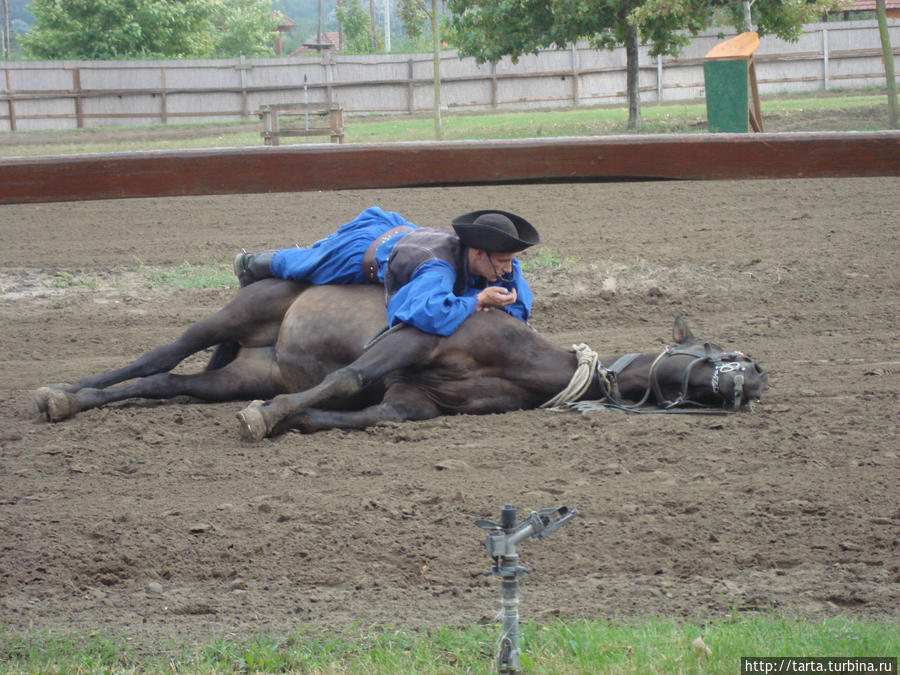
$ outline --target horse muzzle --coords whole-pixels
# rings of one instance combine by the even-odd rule
[[[752,408],[760,399],[763,393],[769,389],[768,376],[764,368],[756,362],[728,361],[718,365],[713,378],[713,388],[732,410],[737,411],[745,407]]]

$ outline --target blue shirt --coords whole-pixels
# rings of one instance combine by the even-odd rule
[[[475,313],[477,305],[476,295],[487,285],[503,286],[510,290],[515,289],[517,296],[516,302],[501,309],[522,321],[527,321],[533,301],[530,289],[521,273],[521,268],[517,259],[512,260],[513,278],[511,282],[497,282],[485,285],[485,279],[470,276],[464,296],[456,296],[453,291],[456,273],[451,265],[441,260],[431,260],[419,266],[411,280],[392,297],[387,306],[388,323],[392,326],[399,322],[404,322],[428,333],[447,336],[455,332],[464,320]]]
[[[387,305],[388,325],[404,322],[430,334],[450,335],[470,316],[475,313],[477,305],[476,294],[487,285],[501,285],[517,291],[517,301],[502,309],[519,320],[527,321],[533,301],[531,291],[522,275],[518,260],[512,259],[512,281],[488,284],[484,278],[469,276],[465,293],[459,297],[453,292],[456,276],[455,268],[447,262],[435,259],[427,261],[418,267],[409,282],[397,291]],[[392,228],[403,225],[414,228],[418,227],[394,212],[387,212],[378,207],[370,207],[332,234],[307,248],[280,249],[274,255],[269,269],[274,277],[308,282],[316,285],[333,284],[368,284],[362,269],[362,261],[366,251],[373,241]],[[379,278],[383,280],[385,267],[392,248],[402,241],[403,235],[399,234],[378,247],[375,257],[379,267]]]

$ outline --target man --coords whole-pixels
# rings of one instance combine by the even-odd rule
[[[538,231],[524,219],[514,214],[497,210],[481,210],[462,215],[452,221],[453,231],[418,227],[397,214],[370,207],[326,238],[307,248],[282,249],[260,253],[240,253],[235,257],[234,268],[242,286],[265,277],[274,277],[318,284],[384,284],[388,326],[405,323],[428,333],[446,336],[452,334],[474,312],[498,308],[523,321],[528,321],[533,298],[514,254],[540,242]]]

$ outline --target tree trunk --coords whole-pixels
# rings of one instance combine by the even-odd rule
[[[436,140],[442,140],[443,136],[441,116],[441,91],[440,68],[440,53],[441,41],[439,25],[439,14],[440,0],[432,0],[431,17],[431,24],[433,39],[433,75],[434,99],[433,103],[434,115],[435,136]]]
[[[371,38],[371,48],[373,54],[377,52],[376,30],[375,17],[375,13],[374,0],[370,0],[369,3],[370,16]]]
[[[627,128],[637,130],[641,128],[642,122],[640,108],[639,67],[639,40],[637,28],[631,24],[627,24],[625,45],[626,53],[626,84],[629,109]]]
[[[885,0],[876,0],[876,12],[882,47],[888,98],[889,102],[889,128],[900,128],[900,109],[898,103],[893,54],[886,18],[886,5]]]
[[[754,0],[743,0],[742,3],[743,14],[744,32],[751,32],[752,30],[751,5],[752,6]]]

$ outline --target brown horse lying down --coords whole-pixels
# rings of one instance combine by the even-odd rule
[[[449,337],[429,335],[407,326],[392,330],[366,346],[386,321],[381,286],[315,286],[273,279],[260,281],[240,290],[223,309],[189,327],[178,340],[146,353],[130,365],[62,387],[43,387],[34,394],[36,405],[49,421],[59,421],[87,409],[130,398],[164,399],[185,395],[208,401],[272,399],[265,403],[256,401],[238,414],[242,437],[255,440],[296,427],[307,432],[333,428],[364,428],[382,421],[422,420],[453,413],[485,414],[540,407],[565,390],[565,401],[601,399],[618,408],[639,407],[652,398],[655,406],[670,407],[692,404],[739,410],[757,399],[769,387],[764,369],[739,352],[724,353],[717,345],[697,341],[681,318],[675,320],[675,347],[659,353],[599,357],[554,345],[521,322],[498,310],[476,313]],[[169,373],[185,357],[218,344],[218,348],[205,371],[187,376]]]

